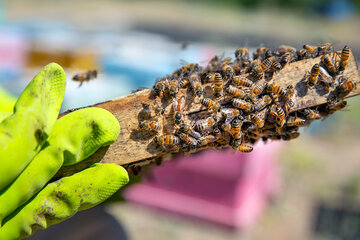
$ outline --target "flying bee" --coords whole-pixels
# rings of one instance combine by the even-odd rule
[[[194,73],[192,74],[191,74],[189,79],[190,81],[191,86],[194,93],[195,94],[199,97],[202,96],[203,92],[203,88],[198,74]]]
[[[231,123],[231,127],[230,131],[232,136],[235,140],[237,140],[241,139],[242,135],[242,130],[241,132],[242,123],[244,123],[237,118],[235,118]]]
[[[237,86],[248,87],[252,87],[253,83],[253,82],[245,77],[241,76],[234,76],[232,80],[232,83]]]
[[[238,48],[235,52],[235,58],[239,61],[243,61],[241,62],[248,61],[249,61],[249,50],[246,48]]]
[[[283,67],[288,64],[292,61],[293,55],[289,52],[286,53],[281,56],[280,62],[282,66]]]
[[[180,131],[185,133],[188,134],[196,139],[199,139],[203,136],[198,132],[196,131],[191,127],[185,124],[184,124],[180,127]]]
[[[222,116],[223,116],[227,117],[225,118],[237,116],[241,113],[240,112],[237,108],[222,108],[221,111]]]
[[[224,77],[224,79],[228,80],[232,78],[234,74],[234,70],[230,65],[226,64],[222,66],[222,73]]]
[[[185,108],[185,98],[186,97],[182,96],[181,97],[176,100],[177,99],[173,99],[173,106],[174,114],[175,124],[180,124],[181,122],[182,117],[184,108]]]
[[[230,95],[236,98],[237,98],[241,99],[245,97],[245,92],[242,90],[231,85],[227,88],[229,89],[227,90]]]
[[[313,57],[319,56],[318,55],[318,48],[317,46],[313,46],[305,44],[304,46],[303,44],[303,49],[306,49],[312,56]]]
[[[262,118],[255,114],[251,114],[250,117],[250,121],[258,128],[263,128],[265,124],[265,122]]]
[[[321,62],[326,68],[326,69],[330,74],[331,75],[335,75],[337,72],[336,68],[329,55],[325,55],[321,57]]]
[[[285,126],[284,125],[286,121],[286,119],[285,116],[286,118],[285,111],[280,106],[276,106],[277,119],[277,123],[279,127]]]
[[[332,44],[328,43],[323,43],[325,44],[321,44],[318,48],[318,54],[321,55],[329,54],[329,53],[333,52],[333,48]]]
[[[293,47],[285,45],[282,45],[278,47],[278,51],[280,55],[288,54],[288,53],[292,55],[294,55],[296,53],[296,49]]]
[[[169,81],[169,95],[173,97],[175,97],[177,94],[179,90],[178,82],[175,78],[174,80]]]
[[[142,113],[148,116],[148,117],[152,117],[156,115],[163,115],[165,113],[165,109],[158,105],[145,103],[142,103],[143,109],[141,112]]]
[[[322,82],[327,87],[329,87],[333,85],[334,81],[333,77],[329,75],[329,74],[324,68],[320,67],[319,75],[318,76],[318,80]]]
[[[159,123],[155,121],[144,120],[144,121],[139,122],[139,128],[143,130],[150,131],[158,132],[162,130],[162,125]]]
[[[254,101],[263,91],[265,88],[267,84],[263,82],[260,82],[258,83],[251,88],[253,89],[251,89],[249,97]]]
[[[97,78],[98,72],[97,70],[88,70],[88,71],[80,73],[74,75],[72,79],[74,81],[80,82],[79,87],[81,87],[83,83]]]
[[[318,79],[319,74],[320,72],[320,68],[319,64],[315,64],[312,68],[309,75],[308,79],[306,83],[308,87],[312,87],[315,86]]]
[[[268,114],[268,121],[272,123],[275,122],[276,122],[278,115],[277,116],[276,106],[274,105],[272,105]]]
[[[273,83],[269,84],[270,83],[266,84],[266,89],[267,91],[275,94],[279,96],[283,97],[287,96],[287,91],[279,86],[278,86]]]
[[[252,151],[253,149],[253,147],[249,145],[244,144],[240,144],[235,150],[240,151],[238,152],[248,153]]]
[[[198,144],[198,141],[194,138],[190,137],[189,135],[184,133],[180,133],[179,136],[180,139],[184,142],[185,142],[186,145],[191,147],[192,148],[196,148]]]
[[[165,78],[158,80],[157,81],[155,84],[154,88],[155,92],[158,96],[162,97],[165,91],[168,87],[169,85],[169,81]]]
[[[347,101],[343,100],[342,101],[333,103],[334,102],[330,102],[328,103],[326,108],[327,112],[331,114],[342,109],[346,107],[347,103]]]
[[[216,98],[217,96],[217,98],[222,96],[223,92],[223,80],[220,74],[218,73],[213,74],[215,75],[214,80],[214,94]]]
[[[173,135],[163,135],[161,136],[155,136],[154,139],[155,144],[161,145],[162,146],[166,148],[169,147],[174,147],[180,144],[180,139],[177,137]]]
[[[275,60],[275,62],[274,60],[271,67],[274,72],[277,72],[281,70],[282,68],[282,64],[281,66],[280,62]]]
[[[235,98],[233,99],[232,100],[232,105],[237,108],[244,110],[246,112],[252,112],[254,109],[253,103],[252,105],[251,103],[240,99]]]
[[[306,120],[296,116],[289,116],[286,122],[286,125],[289,126],[301,126],[305,124],[306,122]]]
[[[179,87],[182,88],[187,88],[190,84],[190,82],[188,78],[182,78],[179,82]]]
[[[348,60],[350,55],[350,48],[347,46],[345,46],[342,51],[341,54],[341,56],[339,66],[339,71],[344,71],[347,64],[348,64]]]
[[[321,118],[321,117],[320,113],[316,110],[313,110],[308,108],[303,110],[302,111],[302,112],[304,116],[307,120],[317,120]]]
[[[219,103],[208,98],[202,98],[200,102],[201,102],[201,104],[209,110],[210,110],[214,112],[218,112],[219,108],[220,110],[220,105]]]
[[[272,98],[268,95],[264,95],[263,97],[254,103],[254,106],[256,111],[260,111],[266,107],[267,105],[271,104],[272,100]]]
[[[207,117],[209,118],[199,120],[195,122],[195,123],[193,127],[196,130],[203,133],[204,132],[216,124],[216,122],[214,118],[212,117]]]

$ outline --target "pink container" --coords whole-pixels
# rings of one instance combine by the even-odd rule
[[[277,193],[279,189],[279,179],[275,163],[276,155],[282,144],[278,142],[273,142],[265,145],[261,142],[255,146],[253,152],[248,154],[236,152],[231,149],[220,151],[210,150],[205,152],[184,157],[171,161],[165,162],[163,166],[154,169],[150,178],[129,188],[125,193],[125,198],[130,201],[165,211],[200,219],[234,228],[245,228],[251,226],[264,209],[269,198]]]

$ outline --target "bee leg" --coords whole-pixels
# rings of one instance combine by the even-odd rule
[[[84,81],[80,81],[80,83],[78,87],[79,89],[81,87]]]

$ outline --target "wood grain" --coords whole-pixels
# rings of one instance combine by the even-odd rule
[[[63,167],[56,176],[56,178],[69,175],[79,171],[96,162],[107,163],[115,163],[126,167],[133,165],[145,165],[156,159],[165,155],[163,149],[154,145],[152,141],[153,135],[148,134],[138,130],[139,117],[139,113],[142,109],[142,102],[151,103],[155,102],[160,103],[159,98],[155,99],[150,90],[144,90],[130,95],[94,105],[93,106],[103,108],[113,113],[120,123],[121,129],[120,135],[115,143],[107,147],[100,148],[92,157],[76,165]],[[317,87],[310,89],[307,88],[304,80],[306,72],[310,70],[313,65],[320,62],[320,57],[317,58],[304,60],[291,63],[284,67],[280,72],[275,74],[270,82],[273,81],[278,85],[285,87],[291,84],[294,86],[297,94],[297,102],[295,106],[292,110],[293,111],[315,106],[326,103],[329,92],[325,89]],[[343,76],[350,77],[355,81],[360,81],[360,73],[353,55],[351,55],[347,66]],[[190,105],[192,100],[187,99],[189,106],[187,110],[187,115],[197,115],[201,109],[197,106]],[[346,98],[360,94],[360,87],[347,94]],[[162,102],[163,106],[167,106],[169,102]],[[75,110],[66,111],[66,114]],[[181,90],[183,94],[185,90]]]

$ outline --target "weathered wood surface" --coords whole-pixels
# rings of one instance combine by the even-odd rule
[[[154,102],[161,103],[159,98],[154,99],[150,90],[144,90],[130,95],[95,105],[97,107],[103,108],[113,113],[120,123],[121,128],[121,132],[116,142],[108,147],[104,147],[98,150],[93,156],[79,164],[71,166],[63,167],[58,174],[57,177],[69,175],[82,169],[94,162],[109,163],[115,163],[123,166],[138,165],[144,165],[165,154],[161,147],[156,147],[152,141],[153,135],[148,134],[138,130],[139,117],[139,113],[142,109],[142,103],[152,103]],[[297,103],[292,110],[298,110],[319,105],[327,102],[328,93],[325,89],[321,89],[316,87],[312,89],[307,88],[304,80],[306,72],[310,71],[311,67],[315,64],[320,62],[320,57],[317,58],[304,60],[291,63],[285,67],[278,73],[274,75],[271,81],[275,81],[277,85],[285,87],[291,84],[294,85],[297,95]],[[355,81],[360,81],[360,73],[353,55],[351,55],[347,66],[343,76],[350,77]],[[190,107],[186,111],[190,114],[200,111],[198,106],[192,107],[190,103]],[[360,86],[346,96],[346,98],[360,94]],[[168,104],[163,102],[163,107]]]

